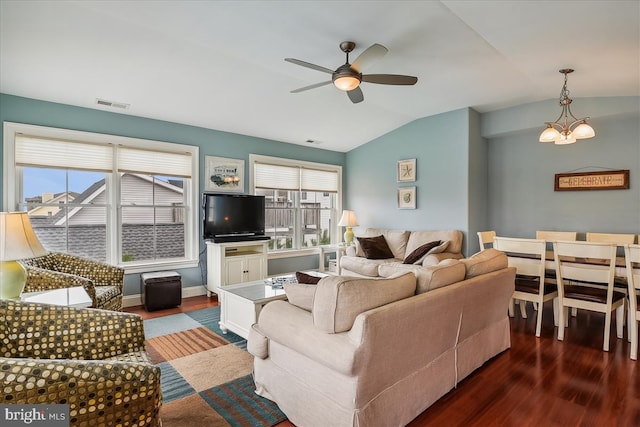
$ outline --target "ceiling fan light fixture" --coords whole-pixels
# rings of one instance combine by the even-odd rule
[[[358,87],[360,83],[359,79],[353,76],[349,75],[339,76],[333,80],[334,85],[339,89],[345,91],[349,91],[354,89]]]

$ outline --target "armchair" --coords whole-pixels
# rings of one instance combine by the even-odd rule
[[[122,310],[122,295],[124,276],[124,269],[96,261],[62,253],[52,252],[44,256],[25,259],[19,261],[28,274],[24,292],[31,292],[78,286],[83,286],[93,302],[92,307],[97,308],[118,311]]]
[[[42,404],[46,403],[69,404],[70,426],[104,426],[127,425],[160,427],[161,423],[159,412],[162,401],[159,368],[152,364],[144,346],[144,331],[141,317],[134,314],[92,309],[67,307],[0,299],[0,370],[1,404]]]

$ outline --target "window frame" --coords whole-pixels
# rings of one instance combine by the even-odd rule
[[[255,194],[254,169],[255,163],[267,163],[280,166],[300,167],[337,173],[338,189],[336,196],[335,208],[336,218],[331,227],[331,245],[338,244],[341,240],[340,228],[337,224],[342,210],[343,189],[342,170],[342,166],[338,165],[321,163],[269,156],[254,154],[250,154],[249,158],[250,180],[250,193]],[[300,205],[300,194],[303,191],[297,191],[295,207],[297,213],[294,219],[295,226],[294,233],[295,246],[291,249],[269,250],[270,257],[278,257],[277,254],[306,254],[317,249],[313,247],[297,247],[301,239],[299,235],[301,233],[300,214],[302,208]],[[318,244],[317,248],[321,247]]]
[[[184,220],[185,234],[185,254],[183,259],[142,261],[138,263],[122,263],[120,237],[122,226],[121,222],[120,183],[117,158],[114,158],[111,172],[107,173],[105,179],[108,200],[106,248],[107,262],[125,268],[125,274],[145,272],[152,270],[163,270],[198,267],[199,257],[199,147],[191,145],[120,136],[114,135],[10,122],[3,122],[3,197],[2,202],[3,210],[14,211],[20,202],[19,197],[22,193],[22,178],[19,174],[21,169],[15,164],[15,134],[26,134],[46,138],[53,138],[103,144],[112,144],[114,148],[120,146],[147,150],[180,153],[191,153],[191,173],[190,184],[185,186],[185,216]]]

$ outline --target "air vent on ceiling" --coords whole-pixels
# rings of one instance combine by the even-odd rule
[[[105,100],[103,99],[97,98],[96,100],[96,104],[102,106],[113,108],[122,109],[128,109],[130,106],[130,104],[123,103]]]

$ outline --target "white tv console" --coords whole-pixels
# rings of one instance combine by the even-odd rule
[[[267,263],[268,241],[264,240],[248,241],[217,243],[206,241],[207,253],[207,296],[211,296],[211,292],[219,295],[219,288],[235,284],[254,281],[266,278],[267,274]]]

